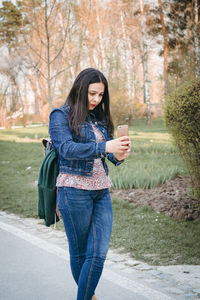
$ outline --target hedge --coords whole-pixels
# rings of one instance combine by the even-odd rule
[[[188,82],[178,88],[172,93],[167,96],[166,101],[164,107],[164,113],[165,123],[169,131],[173,135],[174,142],[184,160],[192,179],[193,188],[194,196],[200,199],[200,78],[193,80]]]

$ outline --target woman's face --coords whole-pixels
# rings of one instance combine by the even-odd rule
[[[105,88],[104,84],[101,82],[97,82],[99,83],[94,83],[89,85],[88,88],[88,102],[89,110],[93,110],[101,101],[102,100]]]

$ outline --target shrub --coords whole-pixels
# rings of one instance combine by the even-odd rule
[[[111,105],[111,112],[115,125],[121,124],[125,124],[128,122],[130,111],[128,101],[128,97],[124,91],[123,90],[119,90],[118,93],[116,91],[112,91],[112,95],[111,100],[112,98]]]
[[[135,120],[143,118],[146,116],[146,104],[135,101],[133,103],[133,119]]]
[[[134,121],[138,119],[144,118],[146,113],[146,104],[134,101],[132,101],[132,106],[130,110],[130,105],[128,101],[128,97],[125,91],[122,89],[123,90],[118,90],[117,93],[112,91],[111,104],[111,112],[115,125],[129,123],[130,120],[134,120]]]
[[[166,125],[173,137],[174,142],[183,158],[191,176],[193,185],[193,190],[196,196],[200,199],[200,79],[195,79],[181,86],[172,93],[168,95],[164,106],[165,120]]]

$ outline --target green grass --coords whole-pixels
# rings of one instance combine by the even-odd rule
[[[39,142],[42,138],[47,137],[48,137],[48,127],[46,126],[43,126],[39,127],[31,127],[12,129],[4,130],[0,130],[0,140],[5,140],[16,141],[27,142],[31,139],[32,141],[30,142]]]
[[[48,136],[48,127],[43,127],[14,129],[4,130],[0,130],[0,170],[1,174],[0,189],[1,193],[0,202],[0,209],[26,217],[37,217],[37,193],[36,182],[38,178],[38,171],[43,158],[43,148],[41,142],[41,138]]]
[[[154,120],[151,126],[146,126],[143,120],[139,120],[129,128],[129,134],[132,144],[131,153],[125,162],[116,168],[110,163],[109,165],[110,175],[114,188],[122,189],[137,188],[150,188],[158,186],[160,184],[164,183],[168,180],[174,179],[178,175],[187,175],[187,172],[183,162],[172,143],[171,138],[165,128],[162,120]]]
[[[167,133],[167,129],[164,126],[164,124],[163,119],[159,119],[157,118],[152,120],[152,125],[148,126],[146,124],[146,120],[144,119],[140,119],[136,121],[132,122],[132,124],[131,128],[135,130],[137,132],[154,132],[159,133],[157,132],[164,133],[162,132]]]
[[[166,183],[164,181],[174,179],[178,175],[185,175],[186,173],[182,160],[175,154],[150,153],[148,154],[132,153],[126,161],[117,168],[111,164],[109,164],[111,178],[114,188],[122,189],[137,188],[150,188],[158,186],[159,184]]]
[[[122,248],[129,253],[136,259],[145,261],[151,264],[200,264],[200,243],[199,238],[200,222],[182,222],[153,212],[150,208],[144,207],[133,207],[131,204],[119,199],[113,199],[114,222],[111,242],[111,246],[115,248]],[[35,183],[38,178],[38,173],[41,162],[43,158],[43,149],[40,138],[48,136],[48,131],[46,126],[39,128],[28,128],[0,131],[0,168],[1,174],[0,189],[1,193],[0,202],[0,209],[12,213],[27,217],[37,217],[37,187]],[[181,161],[171,143],[168,135],[162,126],[161,120],[155,125],[153,122],[152,131],[146,130],[146,132],[141,130],[143,125],[131,128],[131,137],[133,140],[133,151],[128,160],[118,168],[111,167],[112,181],[117,182],[121,180],[120,185],[124,182],[129,186],[134,185],[140,187],[151,187],[146,183],[151,182],[152,186],[163,180],[185,172]],[[57,224],[57,228],[63,230],[63,226],[62,221]],[[158,131],[156,134],[156,126],[158,126]]]
[[[1,177],[0,186],[1,196],[0,209],[6,211],[11,212],[27,217],[37,217],[37,190],[35,184],[38,176],[38,172],[43,155],[42,150],[42,146],[38,143],[19,143],[8,141],[0,141],[0,161]]]
[[[153,211],[148,207],[134,207],[130,204],[124,201],[117,199],[113,199],[114,222],[111,242],[111,246],[115,248],[123,247],[123,251],[129,252],[135,259],[140,260],[157,265],[161,264],[165,265],[176,264],[200,264],[200,241],[199,237],[200,227],[200,221],[196,222],[189,222],[173,220],[172,218],[159,214]]]
[[[139,155],[134,155],[132,159],[131,158],[115,169],[115,167],[110,164],[110,171],[112,183],[114,188],[121,189],[138,188],[142,188],[147,189],[158,186],[160,184],[164,183],[168,180],[174,179],[177,175],[181,174],[185,174],[182,164],[181,160],[177,159],[177,155],[164,156],[159,154],[155,155],[143,155],[143,158]]]

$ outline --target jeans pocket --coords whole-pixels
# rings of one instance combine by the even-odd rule
[[[59,187],[57,195],[57,202],[58,208],[59,210],[63,209],[67,209],[66,208],[68,205],[67,190],[66,192],[67,188],[68,187]]]
[[[58,188],[57,197],[57,205],[59,210],[65,208],[66,204],[66,194],[64,189],[66,188],[64,187],[60,187]]]

